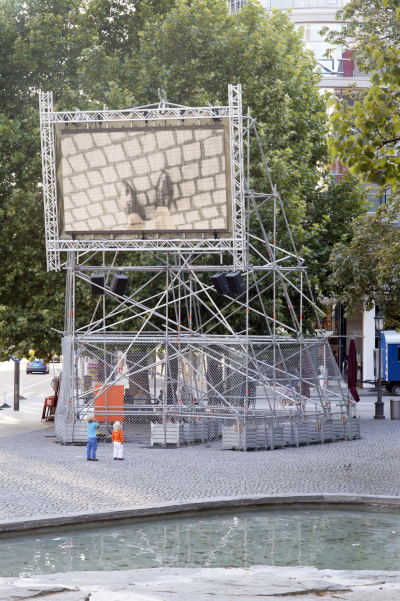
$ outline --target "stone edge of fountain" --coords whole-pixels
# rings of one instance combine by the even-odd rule
[[[297,504],[336,505],[358,505],[376,507],[400,508],[400,497],[376,495],[361,495],[348,493],[312,494],[262,495],[201,499],[129,507],[115,508],[109,510],[74,512],[63,515],[34,516],[26,518],[9,521],[0,520],[0,533],[9,533],[33,530],[37,529],[82,524],[89,524],[145,517],[168,516],[191,513],[195,514],[200,511],[222,509],[241,508],[255,506],[263,506],[267,507]]]

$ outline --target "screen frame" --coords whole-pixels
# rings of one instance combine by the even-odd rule
[[[105,106],[89,109],[56,110],[52,91],[38,91],[40,122],[42,173],[42,188],[45,228],[47,271],[59,271],[65,268],[78,252],[143,252],[153,254],[159,251],[170,252],[221,255],[226,252],[232,257],[233,267],[238,271],[247,263],[246,206],[245,155],[243,141],[249,130],[246,124],[250,116],[245,117],[243,113],[242,87],[240,83],[227,85],[228,105],[188,106],[164,101],[151,104],[123,109],[109,109]],[[95,235],[62,235],[59,210],[56,175],[57,133],[60,129],[88,128],[118,126],[143,126],[149,124],[211,124],[223,122],[230,147],[229,167],[231,175],[229,208],[231,215],[229,222],[230,231],[225,234],[187,234],[176,232],[160,236],[156,234],[132,235],[99,234]]]

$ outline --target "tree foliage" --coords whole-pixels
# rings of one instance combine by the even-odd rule
[[[340,158],[343,164],[347,165],[352,173],[361,177],[365,182],[375,184],[381,188],[390,187],[395,193],[400,177],[400,158],[397,153],[400,140],[400,50],[398,44],[400,9],[400,2],[396,0],[383,0],[381,6],[387,10],[387,22],[389,34],[386,39],[379,36],[384,26],[381,19],[373,30],[374,22],[369,22],[367,29],[362,28],[362,32],[359,36],[361,45],[353,50],[370,74],[371,85],[366,91],[354,92],[340,100],[331,98],[329,102],[335,108],[330,119],[332,134],[329,140],[329,146],[332,156]],[[368,17],[362,13],[363,21]]]
[[[352,314],[358,311],[363,305],[368,311],[377,305],[384,310],[386,328],[400,329],[400,246],[398,226],[398,215],[400,211],[400,203],[398,199],[390,205],[381,205],[373,215],[362,215],[353,222],[353,236],[351,240],[345,243],[341,243],[336,246],[330,260],[332,271],[331,279],[333,284],[341,290],[341,300],[345,303],[347,314]]]
[[[309,275],[320,297],[330,298],[335,296],[338,291],[337,285],[331,277],[331,271],[330,256],[336,244],[341,244],[345,246],[351,241],[353,234],[352,223],[354,219],[366,214],[369,204],[357,179],[347,173],[339,183],[332,181],[322,190],[316,190],[314,198],[310,195],[305,226],[305,237],[302,252],[307,261]]]
[[[329,141],[330,151],[349,166],[350,170],[365,182],[375,184],[377,192],[387,191],[388,205],[379,207],[375,214],[359,216],[352,225],[352,238],[345,243],[339,243],[334,247],[330,261],[332,272],[330,280],[338,295],[346,306],[346,314],[352,314],[364,307],[370,310],[375,304],[383,308],[385,316],[385,327],[400,329],[398,228],[400,163],[398,152],[400,137],[400,3],[396,0],[351,0],[341,12],[340,17],[349,19],[341,33],[330,33],[328,39],[333,42],[345,44],[349,35],[353,37],[352,51],[359,67],[370,74],[371,83],[368,89],[346,96],[342,102],[331,100],[335,110],[331,117],[332,135]]]
[[[274,11],[270,16],[254,1],[236,14],[230,15],[224,0],[201,0],[169,2],[165,0],[139,0],[122,3],[118,0],[4,0],[0,5],[0,347],[0,359],[6,359],[11,347],[26,355],[32,346],[42,357],[59,350],[59,334],[50,329],[63,330],[63,303],[65,280],[63,273],[46,273],[37,89],[53,90],[56,110],[72,109],[122,108],[157,101],[157,88],[164,87],[170,101],[184,104],[227,103],[227,83],[243,83],[244,107],[249,107],[255,119],[274,183],[281,193],[296,241],[312,266],[313,285],[323,294],[327,289],[327,251],[340,237],[339,223],[358,215],[364,208],[361,191],[346,184],[334,189],[321,167],[328,159],[326,140],[327,122],[324,100],[318,92],[314,58],[304,49],[300,36],[285,13]],[[269,185],[256,142],[252,136],[251,186],[260,191],[269,191]],[[78,288],[78,326],[87,320],[94,305],[88,287],[80,284]],[[271,227],[271,208],[265,205],[262,216],[268,232]],[[123,263],[136,262],[145,265],[148,256],[124,256]],[[147,275],[136,276],[131,286],[138,286]],[[285,236],[283,220],[279,217],[280,235]]]

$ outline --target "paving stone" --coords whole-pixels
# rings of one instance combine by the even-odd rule
[[[98,463],[87,462],[85,446],[62,446],[49,437],[53,428],[0,438],[0,522],[9,520],[83,511],[95,511],[162,503],[252,495],[312,494],[338,494],[400,496],[400,422],[364,420],[362,424],[362,439],[296,448],[292,447],[270,451],[247,452],[223,451],[216,445],[208,448],[202,445],[168,449],[142,448],[129,443],[124,444],[125,462],[114,462],[111,444],[98,444]],[[351,469],[342,468],[343,464],[351,462]]]

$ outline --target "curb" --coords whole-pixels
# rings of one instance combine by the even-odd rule
[[[0,533],[26,531],[41,528],[52,528],[61,526],[94,523],[98,523],[136,518],[174,515],[182,513],[194,513],[205,510],[237,508],[256,506],[266,506],[298,504],[325,504],[377,506],[381,507],[400,508],[400,497],[371,495],[337,494],[290,494],[286,495],[258,495],[254,496],[217,498],[206,500],[196,500],[166,503],[159,505],[153,505],[135,506],[131,508],[116,508],[112,510],[98,511],[75,512],[62,516],[35,517],[5,522],[0,519]]]

